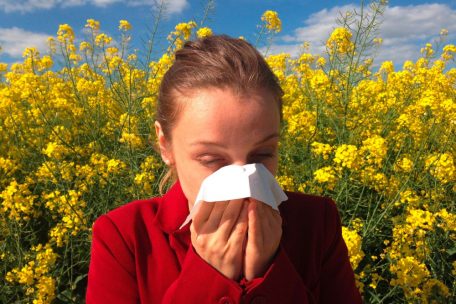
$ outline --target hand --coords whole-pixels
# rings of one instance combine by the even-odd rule
[[[194,217],[190,227],[191,237],[191,242],[199,256],[227,277],[234,280],[238,281],[242,274],[243,252],[248,226],[248,200],[244,199],[230,200],[232,201],[210,203],[202,202],[200,208]]]
[[[278,211],[267,205],[254,199],[249,199],[248,216],[248,233],[245,251],[244,264],[244,277],[249,281],[257,277],[263,276],[269,267],[276,252],[277,252],[282,234],[282,219]]]

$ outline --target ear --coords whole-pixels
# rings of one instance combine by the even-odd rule
[[[156,120],[154,124],[155,126],[156,136],[157,138],[161,156],[166,165],[171,166],[173,163],[172,155],[170,145],[164,134],[163,130],[160,123]]]

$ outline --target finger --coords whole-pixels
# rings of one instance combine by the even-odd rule
[[[265,248],[263,247],[267,244],[264,243],[269,239],[271,231],[269,227],[271,218],[270,220],[269,214],[267,209],[271,207],[259,201],[256,201],[257,205],[258,213],[257,211],[259,226],[259,232],[258,234],[261,248]]]
[[[278,224],[280,227],[281,223],[281,218],[280,213],[269,205],[255,199],[251,199],[258,203],[258,208],[259,208],[262,215],[260,218],[262,222],[262,223],[267,224],[273,228],[275,228]]]
[[[203,233],[211,233],[217,230],[224,212],[230,201],[219,201],[221,202],[216,202],[210,203],[214,205],[209,216],[204,224],[202,228]]]
[[[247,238],[248,220],[248,201],[244,200],[240,204],[242,207],[238,216],[237,220],[234,225],[232,230],[229,235],[229,240],[235,244],[242,244],[242,247],[244,251],[245,249],[245,242]]]
[[[277,210],[268,205],[267,211],[270,220],[268,222],[272,228],[276,229],[281,227],[282,225],[282,218],[280,212]]]
[[[262,207],[263,215],[262,217],[263,221],[262,220],[263,235],[265,235],[267,239],[267,240],[271,240],[277,233],[277,229],[279,229],[279,227],[277,227],[277,220],[274,215],[275,210],[271,207],[267,205],[263,204],[263,209]]]
[[[236,199],[230,201],[227,206],[220,221],[218,230],[219,229],[221,236],[224,240],[228,240],[232,232],[233,228],[239,220],[242,211],[245,204],[246,204],[245,199]]]
[[[199,231],[209,217],[214,207],[214,203],[208,203],[204,201],[203,201],[199,203],[199,208],[193,218],[193,222],[196,231]]]
[[[270,209],[273,219],[274,217],[275,223],[275,225],[281,228],[282,226],[282,224],[283,220],[281,215],[279,211],[272,208],[271,207],[271,211]]]
[[[249,236],[249,242],[250,240],[259,247],[262,244],[261,225],[259,214],[259,202],[254,200],[250,200],[249,205],[249,210],[248,214],[249,220],[248,232]]]
[[[269,242],[268,246],[272,246],[275,250],[277,248],[276,247],[280,242],[282,235],[282,219],[280,213],[276,210],[272,208],[267,208],[266,213],[268,213],[268,226],[267,230],[264,231],[264,235],[266,235]]]

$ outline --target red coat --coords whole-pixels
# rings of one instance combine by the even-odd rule
[[[362,303],[359,292],[355,286],[354,274],[349,262],[347,247],[342,237],[340,218],[335,204],[330,198],[287,192],[288,200],[282,203],[279,207],[283,221],[283,233],[278,251],[270,267],[263,277],[238,282],[226,277],[200,257],[191,245],[189,223],[180,230],[177,228],[182,224],[189,212],[187,200],[178,181],[163,197],[134,201],[99,217],[94,223],[91,256],[86,297],[87,303],[277,303]]]

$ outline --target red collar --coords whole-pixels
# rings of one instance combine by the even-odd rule
[[[183,192],[179,181],[176,181],[174,185],[166,192],[159,204],[158,209],[156,216],[156,222],[160,225],[161,229],[169,234],[173,234],[177,232],[188,232],[190,227],[191,221],[186,225],[179,230],[179,228],[189,214],[188,201]]]

